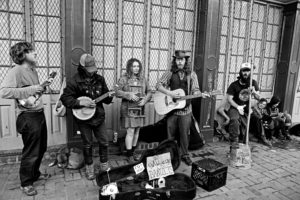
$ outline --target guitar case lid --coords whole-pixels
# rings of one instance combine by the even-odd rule
[[[111,169],[108,173],[106,171],[103,171],[98,174],[97,173],[96,179],[97,185],[101,187],[109,183],[108,176],[109,173],[109,176],[110,182],[115,182],[124,178],[132,176],[133,177],[136,175],[134,170],[133,167],[138,164],[143,163],[145,167],[145,169],[139,176],[144,178],[145,179],[149,179],[148,174],[146,168],[146,163],[147,157],[161,154],[165,153],[170,152],[172,166],[174,171],[179,167],[180,163],[179,152],[177,143],[173,140],[166,140],[162,142],[155,149],[151,149],[144,152],[141,157],[140,160],[134,163],[126,165]]]

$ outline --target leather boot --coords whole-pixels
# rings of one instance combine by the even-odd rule
[[[85,165],[86,169],[86,177],[88,180],[92,180],[96,178],[95,177],[94,165],[92,164],[88,165]]]

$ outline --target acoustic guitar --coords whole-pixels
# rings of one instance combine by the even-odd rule
[[[20,105],[26,108],[31,108],[35,107],[40,103],[40,99],[42,95],[42,93],[38,93],[36,94],[31,96],[25,99],[18,99],[18,101]],[[44,91],[46,90],[46,86],[52,83],[54,79],[57,74],[57,72],[51,72],[47,80],[42,83],[41,85],[44,89]],[[26,87],[25,85],[24,87]]]
[[[223,93],[219,90],[215,90],[211,92],[206,92],[193,95],[185,95],[185,93],[183,89],[175,89],[177,90],[172,90],[178,93],[178,94],[182,97],[178,99],[174,99],[170,96],[161,92],[157,91],[154,95],[154,105],[156,112],[160,115],[164,115],[176,109],[181,109],[185,107],[186,105],[186,100],[200,97],[204,95],[210,97],[214,95],[222,94]]]
[[[96,109],[96,107],[81,107],[83,108],[73,109],[72,108],[72,112],[74,116],[78,119],[83,120],[87,120],[93,117],[95,113]],[[96,104],[109,96],[111,96],[115,95],[115,91],[110,91],[93,100]],[[78,100],[82,100],[86,99],[88,100],[92,100],[92,99],[86,96],[82,96],[77,98]]]

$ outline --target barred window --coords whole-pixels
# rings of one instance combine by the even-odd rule
[[[0,22],[1,26],[0,31],[0,41],[1,45],[0,52],[0,83],[1,83],[9,70],[12,64],[12,60],[10,58],[9,53],[10,47],[16,43],[21,41],[25,41],[25,21],[24,12],[25,14],[24,5],[24,0],[17,0],[19,1],[11,0],[2,0],[0,6]]]
[[[61,35],[61,5],[61,0],[33,0],[32,3],[33,12],[32,19],[32,24],[34,32],[32,39],[38,56],[38,62],[37,71],[39,75],[40,82],[44,82],[48,77],[51,72],[56,71],[57,75],[52,83],[51,87],[54,91],[59,92],[61,83],[62,64]]]
[[[92,7],[92,53],[95,57],[96,63],[97,68],[100,69],[100,74],[104,76],[106,80],[108,87],[112,88],[116,78],[116,61],[117,57],[116,52],[117,44],[115,40],[117,32],[118,1],[112,0],[93,0]]]
[[[171,45],[173,31],[172,30],[172,24],[174,13],[172,13],[172,5],[170,1],[162,1],[152,0],[151,14],[150,33],[150,40],[149,63],[149,85],[154,87],[157,81],[162,75],[170,66],[172,43]]]
[[[166,0],[153,0],[149,1],[143,0],[124,0],[120,1],[108,0],[93,0],[92,31],[92,52],[96,59],[101,61],[97,66],[102,69],[102,73],[107,81],[108,86],[111,88],[115,82],[125,70],[127,60],[133,57],[140,59],[143,65],[144,73],[150,84],[153,87],[164,72],[170,67],[173,53],[175,49],[185,50],[193,57],[195,23],[197,2],[196,0],[180,0],[176,1]],[[107,11],[112,16],[107,18]]]
[[[280,39],[280,26],[282,19],[282,8],[268,3],[261,3],[257,0],[252,6],[249,1],[241,0],[224,0],[222,22],[219,65],[218,74],[218,89],[222,89],[226,91],[228,86],[231,82],[235,81],[238,75],[241,63],[251,61],[252,53],[254,54],[254,58],[253,62],[255,66],[253,73],[253,78],[258,81],[260,90],[266,92],[272,92],[273,88],[274,77],[277,61],[276,57],[277,57]]]

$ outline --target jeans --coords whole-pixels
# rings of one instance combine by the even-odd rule
[[[168,139],[173,139],[173,141],[176,137],[176,133],[179,132],[180,143],[181,156],[185,156],[188,155],[189,136],[192,119],[191,113],[184,115],[174,115],[176,114],[170,115],[167,119],[167,125]]]
[[[104,163],[108,161],[108,136],[106,132],[106,129],[105,122],[101,123],[103,124],[97,125],[83,124],[79,124],[78,127],[81,133],[82,143],[83,141],[83,155],[84,153],[85,164],[89,165],[93,163],[92,155],[93,137],[93,133],[99,144],[99,148],[100,162]]]
[[[229,131],[229,136],[231,148],[236,149],[240,146],[238,144],[240,139],[241,140],[244,142],[245,142],[246,129],[247,123],[247,113],[244,113],[244,115],[240,115],[237,109],[231,106],[228,112],[229,118],[230,116]]]
[[[20,168],[19,172],[20,174],[21,186],[23,187],[31,185],[38,179],[41,173],[40,173],[39,169],[43,156],[47,149],[47,129],[45,117],[43,112],[22,112],[17,118],[16,124],[17,130],[21,135],[22,133],[22,138],[24,146],[22,151],[22,155]]]

